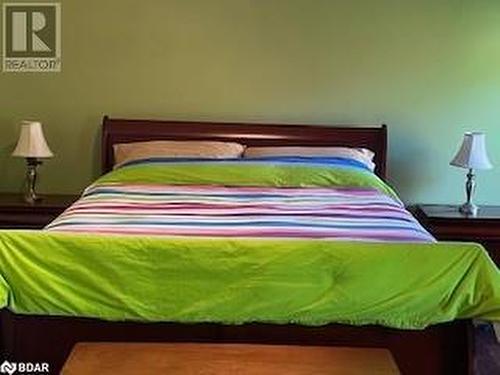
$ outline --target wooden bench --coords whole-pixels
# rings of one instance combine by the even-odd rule
[[[157,374],[182,375],[215,374],[276,375],[280,374],[295,375],[333,375],[400,374],[389,350],[382,349],[297,346],[289,346],[229,344],[151,343],[78,343],[73,349],[62,371],[63,375],[99,374],[103,375],[114,374],[126,375],[133,374]]]

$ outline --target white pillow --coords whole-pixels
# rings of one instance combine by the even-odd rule
[[[175,158],[207,158],[211,159],[238,158],[242,156],[245,146],[234,142],[200,141],[149,141],[147,142],[139,142],[116,144],[113,146],[114,152],[115,168],[125,163],[135,160],[158,157]]]

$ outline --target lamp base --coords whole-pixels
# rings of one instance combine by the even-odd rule
[[[26,180],[25,183],[24,198],[25,202],[30,204],[34,204],[42,199],[37,195],[36,191],[37,173],[37,167],[43,163],[41,161],[35,158],[26,158],[27,164]]]
[[[42,198],[35,194],[36,195],[30,195],[29,193],[25,193],[24,198],[24,200],[26,203],[33,204],[33,205],[41,201],[42,199]]]
[[[478,206],[470,202],[468,202],[459,207],[459,211],[464,215],[469,216],[477,216],[478,210],[479,210]]]

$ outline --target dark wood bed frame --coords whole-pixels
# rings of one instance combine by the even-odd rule
[[[215,342],[317,345],[368,347],[383,347],[391,350],[403,374],[461,374],[472,373],[473,344],[472,325],[470,321],[465,320],[436,325],[420,331],[391,329],[379,326],[353,326],[334,324],[318,327],[308,327],[296,325],[253,324],[235,325],[121,322],[110,322],[95,319],[21,315],[12,313],[5,309],[0,312],[1,351],[5,359],[17,361],[38,361],[49,362],[53,371],[58,372],[73,345],[80,341]],[[112,145],[119,143],[150,140],[205,140],[236,141],[248,145],[285,146],[298,145],[367,147],[376,152],[377,174],[382,178],[386,178],[387,129],[385,125],[374,127],[289,125],[133,120],[111,119],[105,116],[102,135],[102,172],[111,170],[113,163]]]

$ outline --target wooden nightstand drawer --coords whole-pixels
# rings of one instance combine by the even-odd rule
[[[0,194],[0,228],[9,229],[38,229],[42,228],[58,216],[75,201],[78,199],[78,195],[48,195],[42,196],[42,200],[33,204],[25,203],[21,195],[15,194]]]
[[[496,264],[500,266],[500,207],[496,206],[485,206],[481,207],[476,217],[468,217],[458,213],[458,206],[442,205],[417,205],[414,210],[416,216],[423,226],[439,240],[446,241],[464,241],[481,243],[486,249]]]

